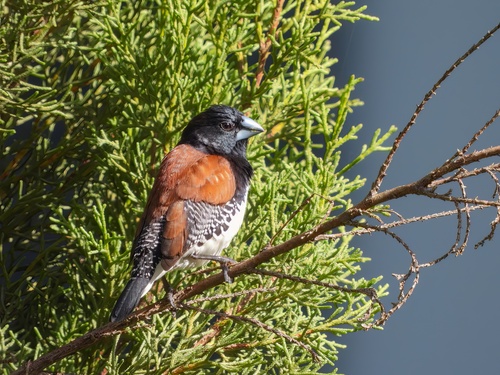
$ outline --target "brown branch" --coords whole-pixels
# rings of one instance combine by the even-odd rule
[[[495,187],[494,191],[492,195],[492,199],[496,199],[494,198],[496,197],[500,198],[500,180],[495,176],[494,171],[500,172],[500,164],[496,164],[496,168],[491,168],[487,167],[485,170],[486,174],[487,172],[495,183]]]
[[[457,255],[461,255],[464,251],[467,245],[470,234],[471,224],[470,208],[469,203],[466,202],[464,205],[465,210],[466,226],[464,238],[461,245],[452,251]],[[458,218],[457,245],[461,237],[461,225],[462,217],[459,209],[458,202],[454,202],[457,208],[458,214]],[[463,199],[467,199],[466,187],[461,178],[458,181]]]
[[[332,234],[326,234],[318,235],[315,239],[315,241],[328,240],[333,240],[347,236],[351,236],[356,235],[358,236],[373,233],[379,231],[378,229],[388,229],[397,227],[405,225],[416,222],[421,222],[443,217],[445,217],[457,214],[457,210],[451,210],[432,214],[413,217],[411,218],[404,218],[398,215],[399,220],[381,225],[374,229],[365,228],[361,229],[354,229],[349,231],[336,233]],[[473,211],[482,209],[490,207],[485,205],[479,205],[468,208],[469,211]],[[464,207],[459,209],[461,212],[465,211]]]
[[[283,8],[284,0],[277,0],[276,6],[274,10],[270,28],[269,27],[266,40],[261,40],[259,48],[259,54],[258,65],[256,74],[255,79],[255,87],[259,88],[263,79],[266,61],[269,56],[272,43],[271,36],[275,38],[281,15]]]
[[[500,22],[491,30],[486,33],[479,41],[469,48],[469,50],[456,60],[451,67],[447,69],[445,73],[441,77],[426,94],[416,109],[409,121],[404,128],[395,139],[393,146],[388,155],[383,163],[375,180],[373,183],[369,194],[373,195],[379,191],[384,178],[397,150],[398,150],[402,140],[416,122],[416,119],[423,110],[426,104],[436,92],[441,85],[451,74],[461,64],[484,43],[500,28]],[[463,148],[466,150],[471,146],[469,144]],[[471,144],[475,141],[474,136],[470,143]],[[493,120],[499,115],[497,110],[497,113]],[[480,130],[478,136],[483,133]]]
[[[484,245],[485,242],[488,241],[492,240],[495,233],[497,227],[500,222],[500,208],[497,208],[497,214],[494,220],[491,222],[490,227],[491,229],[489,233],[481,240],[477,243],[475,244],[474,248],[476,249]]]
[[[495,113],[485,125],[479,130],[475,133],[471,139],[467,144],[461,151],[456,153],[452,158],[456,157],[460,154],[465,154],[469,149],[477,140],[484,132],[500,115],[500,109],[498,109]]]
[[[498,182],[498,180],[494,174],[494,172],[500,172],[500,163],[495,163],[488,166],[478,168],[468,171],[463,169],[451,176],[446,178],[436,180],[431,184],[432,188],[451,182],[466,178],[473,177],[483,174],[489,174],[494,181]],[[496,183],[493,198],[497,195],[499,190],[496,186],[500,186],[500,185]]]
[[[416,256],[407,243],[403,239],[393,232],[385,228],[382,228],[378,226],[353,221],[353,222],[346,223],[346,225],[370,229],[374,231],[379,231],[388,235],[394,239],[403,246],[408,253],[411,259],[410,265],[407,273],[402,275],[394,274],[393,275],[399,282],[399,293],[398,300],[388,312],[382,311],[380,319],[376,321],[375,325],[383,325],[388,320],[390,316],[404,305],[415,289],[418,283],[420,266]],[[406,283],[413,274],[414,276],[413,282],[409,290],[405,292]],[[366,329],[370,328],[375,324],[365,325]]]
[[[447,258],[450,254],[459,253],[457,250],[460,242],[462,230],[462,212],[470,213],[472,209],[469,207],[464,208],[460,208],[460,203],[454,202],[456,208],[457,220],[457,228],[456,237],[454,242],[448,251],[439,257],[429,262],[424,263],[420,264],[420,268],[431,267]]]
[[[445,175],[456,171],[460,171],[462,167],[484,159],[499,155],[500,145],[496,145],[479,151],[475,151],[470,154],[460,156],[452,160],[445,162],[441,167],[437,168],[419,181],[422,185],[426,185],[431,189],[435,188],[438,185],[433,181],[438,180]]]
[[[433,198],[449,202],[455,202],[467,204],[481,205],[495,207],[500,207],[500,202],[491,201],[474,198],[464,198],[453,196],[446,194],[438,194],[430,191],[422,190],[414,194],[426,196],[430,198]]]

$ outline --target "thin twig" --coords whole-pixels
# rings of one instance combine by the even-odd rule
[[[259,53],[258,65],[256,74],[255,79],[255,87],[260,87],[264,74],[266,62],[268,57],[270,53],[272,42],[271,36],[275,37],[280,20],[282,11],[283,10],[284,0],[278,0],[275,8],[273,14],[270,27],[267,34],[268,35],[266,39],[260,42]]]
[[[500,202],[496,201],[492,201],[484,200],[476,198],[466,198],[458,197],[446,194],[441,194],[435,193],[431,191],[425,190],[420,191],[416,195],[421,195],[449,202],[457,202],[467,204],[481,205],[495,207],[500,207]]]
[[[495,187],[494,191],[492,195],[492,199],[496,199],[494,198],[497,197],[500,199],[500,181],[496,175],[494,173],[495,169],[488,168],[487,170],[486,168],[486,173],[488,173],[494,182],[495,183]],[[496,171],[500,172],[500,164],[498,164],[497,167]]]
[[[270,239],[267,246],[272,246],[275,240],[287,226],[299,212],[300,212],[310,203],[313,196],[312,194],[305,199],[297,209],[292,212],[292,213],[285,222]]]
[[[316,196],[330,203],[330,206],[326,213],[323,216],[323,220],[327,219],[330,216],[332,207],[335,204],[329,199],[319,194],[313,193],[305,199],[303,201],[297,209],[293,211],[287,219],[270,239],[266,247],[271,247],[276,239],[289,224],[297,215],[299,213],[304,210],[305,207],[310,204],[313,197]]]
[[[181,303],[180,306],[184,308],[197,311],[197,312],[214,315],[224,318],[233,320],[238,322],[249,323],[253,325],[263,329],[276,335],[306,350],[310,353],[312,357],[315,362],[319,362],[320,358],[318,354],[309,346],[301,342],[282,331],[281,331],[262,322],[257,319],[245,316],[241,316],[230,314],[224,312],[207,309],[205,309],[190,305]]]
[[[457,152],[452,158],[452,159],[456,157],[460,154],[466,154],[469,149],[478,139],[484,132],[500,115],[500,109],[498,109],[495,113],[485,124],[480,130],[478,130],[467,144],[461,151],[457,151]]]
[[[392,274],[399,282],[399,293],[398,300],[388,312],[383,314],[380,319],[375,322],[375,325],[383,325],[389,318],[393,314],[402,307],[413,293],[419,281],[420,271],[419,273],[420,267],[416,255],[404,240],[393,232],[387,229],[381,229],[380,227],[358,222],[350,222],[349,226],[357,226],[382,232],[390,236],[403,246],[410,256],[411,260],[409,268],[406,274]],[[409,289],[405,292],[406,283],[413,274],[414,276],[412,284]],[[370,329],[374,324],[366,326]]]
[[[339,286],[334,284],[300,277],[279,272],[261,269],[255,269],[251,272],[254,273],[274,277],[282,279],[287,279],[292,281],[299,282],[303,284],[316,285],[343,292],[353,294],[363,294],[370,298],[371,301],[378,304],[381,311],[381,315],[385,315],[385,309],[382,303],[378,297],[376,290],[373,288],[351,288]]]
[[[500,207],[498,208],[497,209],[497,214],[495,218],[490,224],[490,231],[482,240],[475,244],[474,248],[476,249],[484,245],[486,241],[488,241],[492,240],[495,233],[497,227],[500,222]]]
[[[452,64],[441,77],[426,94],[418,106],[407,124],[395,139],[392,148],[381,167],[377,176],[371,187],[369,194],[373,196],[375,194],[379,191],[384,178],[397,150],[398,150],[402,140],[415,123],[417,118],[424,108],[426,104],[436,92],[441,85],[451,74],[461,64],[496,32],[500,27],[500,22],[491,30],[486,33],[479,41],[469,48],[467,52],[465,53]],[[467,145],[464,149],[468,149]],[[494,118],[498,117],[498,113],[495,117]]]
[[[243,291],[225,294],[219,294],[200,298],[191,300],[184,303],[189,305],[194,304],[199,304],[204,302],[217,300],[224,299],[229,299],[237,297],[244,296],[251,294],[260,293],[264,293],[275,292],[277,289],[273,287],[271,288],[266,288],[260,287],[262,288],[255,288]]]
[[[221,295],[210,296],[196,299],[188,301],[184,304],[190,305],[203,303],[203,302],[221,299],[228,299],[237,297],[241,296],[245,296],[243,300],[254,297],[257,293],[275,292],[277,288],[254,288],[249,290],[238,292]],[[205,345],[221,333],[221,324],[224,319],[220,317],[213,323],[210,331],[209,331],[201,338],[194,343],[194,347]],[[239,312],[237,308],[237,313]]]
[[[405,225],[416,222],[421,222],[438,218],[450,216],[455,214],[458,212],[455,210],[451,210],[432,214],[419,216],[414,217],[406,219],[400,217],[400,220],[389,223],[384,224],[377,227],[383,229],[388,229],[397,227]],[[318,235],[315,239],[315,241],[328,240],[333,240],[341,238],[347,236],[357,235],[358,236],[373,233],[379,230],[364,228],[362,229],[354,229],[350,231],[342,232],[331,234],[326,234]],[[469,211],[478,210],[488,208],[491,206],[481,205],[476,206],[469,207]],[[459,210],[463,211],[466,209],[462,208]]]
[[[430,267],[442,261],[452,254],[457,253],[457,249],[459,245],[461,237],[462,229],[462,212],[470,213],[472,207],[467,207],[461,208],[459,202],[454,202],[456,208],[457,220],[457,230],[455,240],[454,242],[448,251],[439,257],[431,261],[421,264],[420,263],[420,268]]]
[[[493,172],[500,172],[500,163],[495,163],[488,166],[478,168],[468,171],[464,169],[459,169],[456,174],[448,177],[436,180],[429,184],[428,186],[431,190],[436,188],[439,186],[446,184],[450,182],[454,182],[460,179],[464,179],[481,175],[486,173],[490,175],[494,179],[496,178]],[[494,194],[497,194],[497,188],[495,188]]]
[[[470,233],[471,223],[470,208],[469,203],[464,203],[464,209],[466,220],[466,226],[464,238],[461,245],[459,247],[458,246],[454,252],[457,255],[461,255],[465,249],[467,245]],[[461,192],[462,198],[466,199],[467,197],[466,188],[464,183],[462,179],[460,179],[456,182],[458,182]],[[459,222],[461,228],[461,217],[460,210],[458,210]],[[454,203],[458,206],[458,201]]]

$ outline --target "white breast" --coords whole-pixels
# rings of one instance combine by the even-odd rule
[[[228,223],[228,228],[219,235],[215,235],[207,241],[200,245],[196,245],[189,248],[179,260],[171,269],[180,269],[192,267],[199,267],[204,265],[209,261],[200,259],[195,259],[191,258],[190,254],[203,255],[213,255],[218,256],[230,243],[239,230],[242,224],[245,212],[247,198],[246,193],[244,200],[240,202],[236,208],[235,213],[231,220]]]
[[[168,270],[191,268],[192,267],[200,267],[209,262],[208,260],[196,259],[191,257],[192,254],[201,255],[207,255],[218,256],[230,243],[239,230],[243,222],[246,207],[248,190],[247,190],[242,201],[235,203],[235,208],[234,213],[231,218],[227,223],[227,229],[222,231],[219,235],[214,234],[210,239],[205,241],[202,243],[194,244],[188,249],[185,252],[173,267]],[[155,272],[143,294],[144,296],[149,291],[155,281],[162,277],[167,271],[164,270],[160,263],[156,267]]]

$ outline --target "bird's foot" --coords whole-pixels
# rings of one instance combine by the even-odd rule
[[[195,259],[209,260],[217,262],[220,264],[224,278],[224,280],[228,283],[232,283],[233,279],[229,276],[229,267],[228,265],[232,264],[237,263],[236,261],[230,258],[222,256],[215,255],[197,254],[191,254],[191,257]]]
[[[172,313],[175,319],[176,311],[178,308],[174,298],[174,295],[176,291],[170,284],[166,279],[164,275],[161,280],[162,280],[164,290],[166,290],[167,294],[167,298],[172,308]]]
[[[175,290],[172,286],[169,285],[168,288],[167,293],[167,297],[172,307],[174,313],[177,309],[178,308],[174,298]]]

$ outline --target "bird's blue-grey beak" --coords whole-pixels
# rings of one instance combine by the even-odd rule
[[[259,133],[264,131],[264,130],[261,125],[257,123],[257,122],[250,118],[245,116],[242,116],[242,124],[241,122],[242,129],[238,131],[237,135],[236,137],[237,141],[249,138]]]

